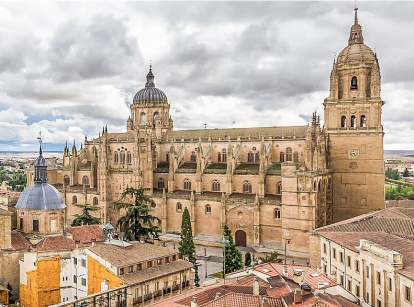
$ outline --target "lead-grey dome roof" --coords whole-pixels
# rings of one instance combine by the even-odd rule
[[[16,207],[20,209],[37,210],[43,210],[62,209],[67,208],[60,193],[56,188],[51,185],[47,183],[35,183],[25,188],[25,189],[21,194],[17,202]]]
[[[138,91],[135,95],[132,103],[147,104],[157,104],[168,103],[168,100],[166,94],[161,90],[155,87],[155,83],[154,80],[155,78],[152,72],[151,65],[150,68],[148,75],[147,73],[147,81],[145,85],[145,88]]]

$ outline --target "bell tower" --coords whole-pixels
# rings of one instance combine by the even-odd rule
[[[381,83],[381,76],[377,56],[369,47],[365,45],[361,27],[358,22],[358,9],[355,7],[355,14],[354,23],[351,28],[347,46],[340,53],[334,61],[330,77],[330,90],[329,97],[324,100],[324,113],[325,127],[329,140],[329,146],[333,178],[333,218],[334,222],[383,208],[385,207],[384,187],[385,181],[383,151],[383,128],[381,122],[381,115],[383,103],[380,95]]]

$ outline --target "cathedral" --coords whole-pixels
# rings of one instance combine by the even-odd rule
[[[79,149],[73,144],[72,149],[65,145],[62,168],[48,170],[49,182],[60,191],[67,207],[65,221],[68,226],[80,209],[73,204],[85,203],[97,205],[101,209],[95,213],[104,224],[108,219],[114,224],[121,214],[114,209],[114,202],[120,199],[125,187],[143,187],[148,188],[148,195],[156,202],[151,213],[161,219],[161,236],[179,238],[183,208],[189,208],[195,240],[200,243],[215,244],[221,241],[223,223],[228,223],[238,246],[263,247],[281,249],[288,244],[291,251],[308,253],[308,231],[324,225],[383,208],[385,204],[384,197],[383,128],[381,124],[381,111],[383,103],[380,94],[381,83],[380,70],[376,54],[365,44],[356,9],[347,45],[334,61],[330,77],[329,97],[324,100],[324,125],[315,113],[308,125],[300,126],[186,130],[174,130],[167,95],[155,86],[155,79],[151,66],[146,78],[146,86],[134,95],[130,116],[126,122],[126,132],[112,133],[105,127],[97,138],[84,140]],[[28,173],[28,183],[33,182],[33,174]]]

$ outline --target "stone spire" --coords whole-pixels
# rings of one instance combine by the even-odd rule
[[[359,44],[363,44],[364,42],[362,32],[362,27],[359,25],[358,20],[358,14],[357,16],[358,9],[359,8],[355,7],[354,12],[355,10],[354,23],[351,28],[350,32],[350,36],[348,41],[348,45]]]
[[[155,87],[155,83],[154,80],[155,78],[153,73],[152,72],[152,64],[150,64],[149,72],[146,77],[147,79],[147,81],[145,85],[146,89],[148,87]]]

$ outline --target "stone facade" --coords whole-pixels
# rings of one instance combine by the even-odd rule
[[[66,222],[70,223],[75,211],[72,200],[94,203],[103,209],[99,212],[93,212],[105,222],[109,216],[113,222],[122,214],[114,210],[114,202],[118,200],[126,187],[145,187],[156,204],[152,214],[161,218],[162,234],[176,234],[180,232],[182,209],[189,208],[195,238],[203,242],[220,242],[223,224],[228,223],[239,245],[262,246],[281,249],[287,242],[291,251],[308,252],[309,239],[307,231],[336,221],[384,207],[384,178],[381,116],[380,77],[377,58],[370,48],[363,44],[362,31],[355,12],[355,23],[352,27],[348,44],[333,64],[329,97],[325,101],[325,126],[321,127],[318,117],[314,114],[308,126],[219,129],[189,130],[174,130],[166,95],[155,87],[154,76],[150,69],[145,88],[137,93],[131,106],[131,115],[126,124],[127,132],[110,134],[105,126],[100,137],[84,141],[79,152],[74,144],[71,151],[67,145],[64,150],[63,168],[49,170],[49,181],[61,191],[68,206]]]

